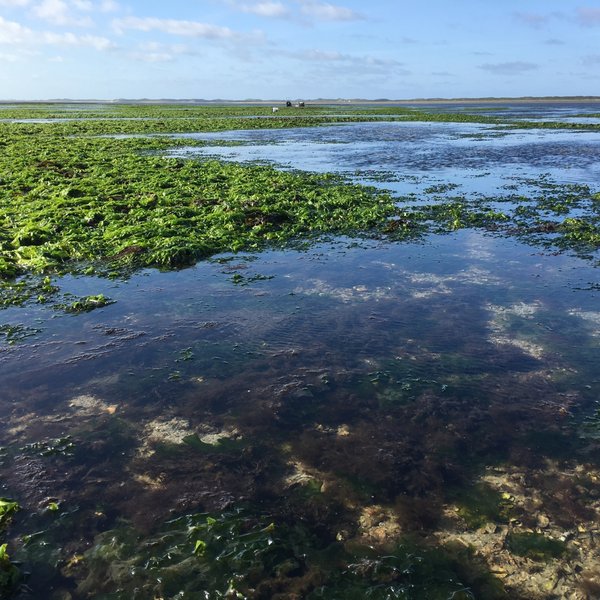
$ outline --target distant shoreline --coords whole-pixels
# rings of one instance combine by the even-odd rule
[[[384,99],[295,99],[291,102],[303,101],[306,105],[319,106],[348,106],[367,105],[376,106],[409,105],[456,104],[481,104],[516,103],[520,104],[543,103],[579,103],[600,102],[600,96],[550,96],[546,97],[509,97],[459,98],[428,98],[400,99],[394,100]],[[212,100],[198,99],[74,99],[62,99],[32,100],[0,100],[0,105],[31,104],[143,104],[154,105],[158,104],[187,105],[278,105],[285,104],[288,99],[264,100],[257,99],[235,100],[218,99]]]

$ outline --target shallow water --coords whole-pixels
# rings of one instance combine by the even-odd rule
[[[455,556],[456,544],[472,545],[484,560],[486,576],[499,575],[514,598],[534,597],[554,577],[556,597],[584,598],[600,558],[593,537],[600,513],[600,420],[595,413],[600,392],[600,284],[593,260],[544,251],[503,235],[467,229],[405,243],[331,237],[297,249],[219,256],[175,273],[146,270],[124,281],[70,276],[55,283],[74,296],[104,294],[116,303],[84,314],[70,315],[40,304],[3,310],[1,322],[32,334],[0,347],[0,495],[17,499],[23,508],[10,530],[11,550],[31,574],[18,598],[217,598],[235,579],[248,598],[271,597],[276,591],[311,598],[350,598],[382,593],[400,598],[447,597],[458,591],[455,573],[434,592],[419,592],[431,573],[403,588],[402,568],[376,575],[409,539]],[[186,150],[237,160],[269,160],[288,168],[342,172],[409,196],[502,198],[511,194],[539,193],[548,183],[599,185],[600,155],[597,132],[498,131],[482,125],[371,123],[295,130],[202,134],[201,140],[242,140],[246,145]],[[557,542],[562,558],[531,559],[516,543],[531,534]],[[221,524],[237,532],[235,553],[211,528]],[[482,599],[501,597],[478,589],[462,567],[460,590],[472,585]],[[281,549],[274,562],[251,562],[272,545]],[[214,574],[213,552],[228,566]],[[191,513],[195,526],[173,519]]]
[[[234,161],[267,161],[286,168],[324,172],[336,172],[351,176],[356,173],[357,180],[388,189],[399,195],[421,194],[433,185],[443,183],[457,186],[455,194],[462,193],[505,196],[510,193],[505,190],[506,185],[523,184],[523,180],[549,177],[558,183],[580,183],[588,185],[600,185],[600,134],[596,132],[579,132],[548,130],[499,130],[493,126],[477,124],[377,122],[344,124],[335,126],[280,130],[257,130],[194,134],[184,134],[178,137],[212,141],[211,147],[192,147],[174,150],[173,155],[194,156],[211,156]],[[220,147],[214,144],[217,140],[240,141],[241,145]]]
[[[433,103],[425,105],[413,104],[414,108],[427,110],[432,112],[476,114],[495,116],[508,119],[522,119],[527,120],[540,119],[550,121],[564,121],[569,119],[590,118],[586,116],[600,113],[600,102],[596,101],[578,102],[537,102],[519,102],[515,103],[505,102],[496,103],[492,102],[480,103],[475,102],[467,104],[455,103]],[[596,117],[595,122],[599,122]]]

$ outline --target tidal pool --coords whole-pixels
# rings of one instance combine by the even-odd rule
[[[597,366],[600,326],[595,268],[578,258],[540,254],[509,239],[468,231],[434,237],[413,245],[330,239],[307,250],[221,256],[177,273],[144,272],[124,282],[76,279],[64,283],[76,294],[99,290],[118,302],[84,315],[56,315],[47,310],[6,313],[35,324],[42,333],[2,350],[2,479],[7,495],[19,498],[27,515],[10,531],[29,540],[16,554],[32,572],[22,598],[42,598],[50,590],[76,597],[125,598],[141,585],[141,599],[164,589],[159,582],[174,565],[157,565],[143,574],[149,559],[142,539],[156,535],[155,525],[191,511],[226,520],[227,511],[243,505],[249,513],[241,532],[266,520],[287,536],[291,527],[304,527],[306,559],[285,577],[261,563],[262,579],[291,590],[302,582],[309,597],[343,597],[337,572],[321,555],[325,548],[344,556],[367,546],[393,553],[411,535],[430,545],[469,543],[524,596],[566,564],[564,559],[514,561],[503,540],[510,534],[532,531],[568,546],[569,560],[591,570],[598,558],[589,540],[598,506],[597,421],[590,421],[600,389]],[[176,565],[191,594],[203,589],[226,591],[227,577],[198,572],[191,541],[184,537],[177,547],[186,553]],[[576,573],[557,580],[557,590],[579,589],[583,579]],[[239,589],[251,598],[256,585],[239,564]],[[277,560],[300,561],[291,544]],[[373,574],[355,585],[382,585]],[[466,573],[461,585],[476,586]],[[328,573],[324,582],[315,576],[316,571]]]
[[[594,598],[600,588],[600,552],[595,541],[600,513],[600,287],[597,250],[576,256],[521,242],[508,233],[466,228],[404,242],[330,236],[282,250],[219,255],[180,271],[145,270],[125,279],[55,277],[62,292],[77,297],[101,294],[115,302],[83,314],[70,314],[41,303],[3,309],[0,352],[0,494],[22,505],[8,531],[10,555],[26,575],[14,597],[22,600],[275,598],[340,599]],[[510,205],[515,194],[563,193],[583,184],[596,193],[600,183],[598,133],[498,130],[482,125],[373,123],[292,130],[202,134],[202,140],[240,140],[244,145],[199,150],[231,160],[269,160],[290,168],[342,172],[396,191],[400,202],[462,197]],[[598,204],[587,191],[567,215],[597,216]]]
[[[426,194],[435,185],[453,186],[453,195],[472,194],[488,197],[505,197],[511,194],[517,184],[520,193],[531,192],[526,183],[548,177],[559,183],[575,183],[600,186],[600,136],[599,132],[529,129],[506,129],[488,125],[457,123],[371,122],[295,129],[232,131],[213,133],[181,134],[176,137],[211,141],[211,146],[182,148],[173,151],[172,156],[212,156],[227,160],[256,162],[265,161],[286,168],[323,172],[338,172],[366,183],[388,189],[402,197]],[[239,145],[218,146],[218,140],[237,141]]]

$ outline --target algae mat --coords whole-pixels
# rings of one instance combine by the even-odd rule
[[[280,133],[218,134],[236,149],[276,148],[283,138],[295,157],[319,135],[314,120],[327,120],[328,108],[275,120],[250,107],[211,112],[207,108],[99,107],[64,123],[6,123],[2,179],[4,283],[0,357],[1,398],[0,507],[0,583],[6,596],[18,598],[586,598],[598,593],[596,534],[600,505],[598,348],[600,336],[595,159],[587,141],[594,131],[552,130],[557,164],[545,175],[532,145],[527,130],[478,121],[477,114],[433,115],[426,121],[430,158],[436,145],[447,155],[453,140],[469,151],[520,137],[522,169],[513,180],[498,156],[486,177],[485,157],[455,178],[440,158],[428,175],[413,162],[403,173],[392,156],[384,168],[378,151],[370,168],[358,168],[340,130],[358,128],[363,143],[399,130],[421,136],[419,121],[397,124],[356,124],[332,107],[331,118],[351,123],[322,128],[322,149],[335,151],[327,174],[280,170],[270,165],[215,163],[221,140],[204,134],[193,142],[212,158],[190,158],[190,140],[171,137],[113,138],[96,135],[210,129],[284,127]],[[66,116],[55,108],[8,114],[8,118]],[[561,157],[579,154],[581,169],[561,169]],[[420,119],[409,111],[388,109],[396,119]],[[175,147],[186,156],[163,158]],[[303,128],[289,134],[290,119]]]

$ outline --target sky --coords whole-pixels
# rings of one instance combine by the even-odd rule
[[[391,99],[600,95],[600,0],[331,0],[0,0],[0,100],[153,98],[193,99]]]

